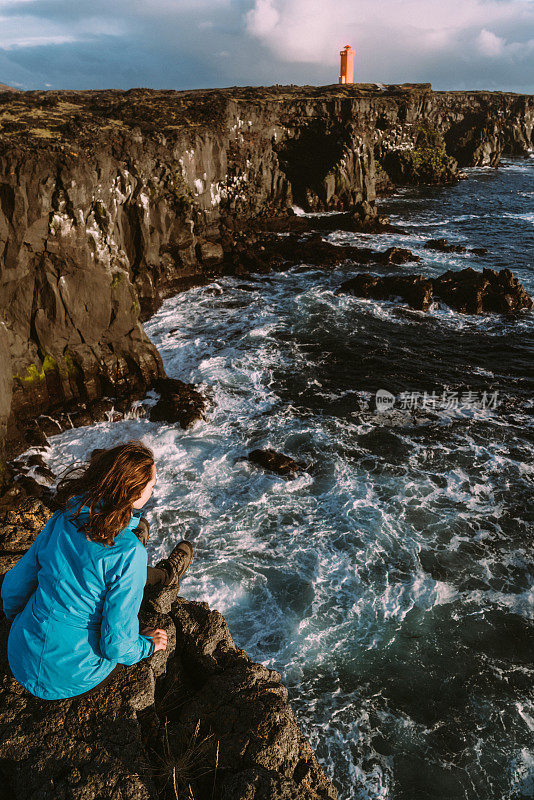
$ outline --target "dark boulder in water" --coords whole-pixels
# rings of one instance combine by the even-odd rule
[[[420,261],[420,257],[414,254],[409,249],[396,247],[390,247],[381,255],[385,263],[401,264],[409,262],[415,262]]]
[[[432,239],[427,241],[424,246],[426,250],[427,249],[434,250],[442,252],[451,253],[466,253],[466,247],[461,245],[457,245],[451,244],[444,238],[440,238],[438,239]]]
[[[256,449],[250,452],[248,456],[248,460],[264,468],[278,473],[282,475],[291,475],[305,468],[305,465],[301,464],[291,457],[269,448],[263,449]]]
[[[150,420],[155,421],[162,421],[172,423],[178,422],[182,428],[186,429],[200,419],[204,418],[208,403],[206,397],[197,390],[194,385],[177,379],[161,378],[154,381],[154,387],[160,394],[160,399],[150,411]]]
[[[449,270],[438,278],[433,280],[435,294],[448,305],[458,311],[471,314],[480,314],[490,312],[506,313],[533,308],[533,301],[522,285],[509,269],[505,269],[498,271],[485,268],[482,273],[470,268],[459,271]]]
[[[476,248],[470,248],[469,252],[479,256],[483,256],[487,254],[488,253],[488,249],[484,247],[478,247]]]
[[[205,603],[186,601],[175,588],[159,591],[154,587],[146,592],[140,615],[141,627],[158,627],[167,630],[168,648],[123,670],[111,683],[89,696],[52,701],[36,698],[19,685],[9,672],[5,650],[10,623],[0,619],[0,765],[2,777],[1,796],[11,800],[75,798],[82,800],[160,800],[182,797],[269,800],[294,797],[303,800],[335,800],[337,792],[320,767],[309,744],[299,728],[279,673],[251,660],[245,651],[235,646],[224,617]],[[29,547],[52,513],[41,502],[34,500],[0,511],[0,574],[9,570]]]
[[[491,269],[485,269],[481,272],[468,268],[460,271],[449,270],[437,278],[429,278],[419,275],[386,276],[382,277],[361,273],[346,281],[338,288],[337,293],[348,293],[359,297],[386,300],[400,298],[416,309],[427,311],[433,302],[441,300],[451,308],[457,311],[470,314],[497,313],[506,313],[533,308],[533,301],[517,278],[507,268],[498,272]]]
[[[407,303],[413,308],[425,311],[429,308],[433,300],[433,290],[431,280],[419,275],[393,275],[381,277],[371,275],[367,273],[360,273],[346,281],[338,288],[337,293],[347,293],[359,297],[380,300],[399,298]]]

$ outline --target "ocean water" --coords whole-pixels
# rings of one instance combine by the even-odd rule
[[[96,448],[139,437],[155,450],[159,478],[147,514],[153,530],[148,559],[158,560],[182,537],[194,541],[195,559],[181,586],[184,597],[208,602],[226,616],[235,642],[257,660],[281,672],[300,724],[343,800],[358,798],[413,800],[518,800],[534,796],[534,756],[532,522],[532,395],[533,311],[512,318],[463,316],[445,308],[416,313],[400,303],[367,301],[334,293],[343,280],[364,268],[350,263],[328,271],[304,264],[284,272],[248,279],[228,277],[169,299],[144,327],[162,354],[168,374],[197,384],[214,400],[207,419],[190,430],[137,418],[71,430],[53,438],[46,459],[55,473]],[[405,190],[382,202],[383,210],[407,235],[329,234],[330,241],[363,243],[383,249],[395,243],[420,253],[423,261],[390,269],[428,274],[472,266],[510,267],[534,295],[534,159],[513,159],[494,169],[469,170],[467,179],[452,187]],[[292,480],[262,471],[243,458],[256,447],[272,447],[305,462],[307,470]],[[422,249],[426,239],[441,237],[473,247],[489,247],[487,256],[444,254]],[[373,396],[380,388],[395,398],[390,411],[377,412]]]

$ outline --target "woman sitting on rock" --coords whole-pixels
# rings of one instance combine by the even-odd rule
[[[59,483],[56,498],[59,507],[24,555],[4,577],[1,593],[5,615],[12,623],[8,640],[8,662],[15,679],[36,697],[47,699],[63,699],[84,694],[107,683],[115,673],[168,646],[166,631],[159,629],[139,629],[138,615],[145,585],[176,586],[192,561],[193,547],[189,541],[181,541],[166,558],[154,567],[147,566],[146,542],[150,533],[148,523],[137,512],[150,498],[157,479],[153,452],[139,441],[131,441],[110,449],[94,451],[85,467],[72,469]]]

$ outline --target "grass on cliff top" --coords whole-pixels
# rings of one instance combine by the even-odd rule
[[[429,84],[380,87],[375,84],[334,85],[329,86],[308,86],[234,87],[223,89],[177,91],[144,89],[93,91],[56,91],[0,92],[0,132],[7,134],[28,132],[32,129],[54,131],[69,138],[90,128],[103,128],[107,125],[138,127],[144,132],[181,129],[193,125],[221,125],[227,115],[229,102],[261,104],[271,101],[295,101],[322,98],[349,98],[370,95],[393,94],[431,89]],[[40,125],[34,125],[37,117]]]
[[[223,89],[173,91],[145,89],[91,91],[0,91],[0,137],[6,142],[76,142],[77,147],[93,148],[97,143],[99,134],[105,131],[109,142],[109,132],[114,128],[119,139],[137,128],[143,135],[163,133],[171,138],[190,128],[198,129],[225,130],[229,118],[235,119],[235,104],[260,109],[270,102],[289,104],[307,100],[349,100],[363,97],[386,98],[397,98],[431,92],[430,84],[379,85],[362,83],[349,85],[309,86],[232,87]],[[481,92],[481,101],[488,93]]]

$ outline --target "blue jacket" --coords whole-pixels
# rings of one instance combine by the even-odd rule
[[[139,516],[133,514],[128,525],[120,532],[111,547],[89,540],[79,527],[90,511],[85,505],[77,521],[70,518],[69,511],[78,506],[69,505],[66,512],[56,511],[29,549],[4,577],[1,594],[5,614],[12,623],[8,639],[8,662],[16,680],[32,694],[45,699],[68,698],[86,691],[101,682],[118,663],[130,665],[152,654],[154,647],[153,639],[139,634],[138,615],[147,575],[147,550],[133,533],[139,522]]]

